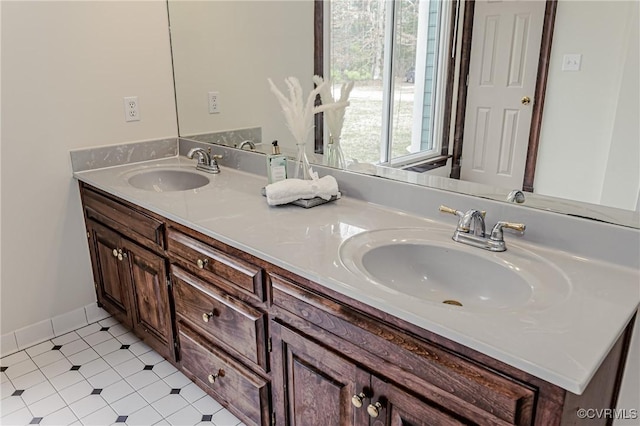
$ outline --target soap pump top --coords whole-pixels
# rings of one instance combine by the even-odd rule
[[[272,154],[275,155],[279,155],[280,153],[280,149],[278,145],[278,141],[276,140],[275,139],[272,143],[273,147],[272,150]]]

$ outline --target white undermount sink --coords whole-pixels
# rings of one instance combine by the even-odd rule
[[[128,178],[128,183],[136,188],[149,191],[160,192],[182,191],[194,189],[207,185],[211,181],[207,177],[194,171],[186,170],[165,168],[167,169],[151,169],[137,172]]]
[[[485,312],[511,310],[541,310],[565,300],[571,292],[570,279],[550,261],[522,247],[507,243],[507,251],[496,253],[452,241],[451,236],[442,231],[416,228],[399,228],[363,232],[344,241],[340,248],[340,258],[345,267],[355,274],[363,277],[371,283],[388,292],[439,304],[444,303],[458,309]]]

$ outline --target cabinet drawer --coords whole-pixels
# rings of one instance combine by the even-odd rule
[[[309,291],[276,275],[272,275],[273,303],[288,321],[296,321],[295,317],[315,325],[316,338],[340,353],[352,353],[358,362],[437,404],[465,417],[483,419],[482,423],[506,422],[521,425],[531,424],[533,420],[533,410],[537,391],[525,384],[495,372],[439,346],[405,333],[359,312]],[[384,364],[384,371],[379,370]]]
[[[175,230],[169,228],[167,235],[168,252],[177,256],[193,267],[198,269],[205,279],[217,281],[220,286],[232,291],[236,289],[255,300],[260,302],[264,301],[264,289],[262,269],[247,262],[232,257],[211,246]]]
[[[179,322],[178,324],[180,344],[181,364],[184,372],[191,376],[194,381],[248,425],[268,425],[269,413],[269,385],[267,381],[251,372],[216,348]]]
[[[126,235],[130,238],[146,246],[150,246],[162,249],[164,246],[164,240],[163,236],[164,226],[163,222],[140,211],[131,208],[114,200],[90,190],[84,188],[83,193],[84,210],[87,218],[96,220]]]
[[[220,290],[188,273],[174,264],[171,268],[176,314],[188,322],[205,336],[221,343],[224,348],[232,351],[254,364],[261,367],[266,371],[265,315],[256,309],[238,300],[223,294]]]

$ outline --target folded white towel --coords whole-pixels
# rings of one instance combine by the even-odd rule
[[[338,196],[338,186],[337,182],[333,176],[328,175],[318,179],[309,180],[293,179],[286,179],[266,186],[265,189],[267,201],[269,205],[277,205],[286,204],[301,199],[310,199],[318,197],[328,201],[333,196]]]

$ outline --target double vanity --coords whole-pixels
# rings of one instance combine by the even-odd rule
[[[436,204],[426,218],[366,201],[339,179],[347,190],[340,200],[310,209],[293,206],[269,207],[260,192],[267,178],[238,169],[244,164],[264,162],[264,157],[243,151],[233,165],[222,160],[217,175],[196,170],[196,160],[175,154],[136,163],[124,161],[106,167],[77,169],[98,303],[248,425],[481,424],[545,425],[608,422],[604,419],[580,419],[579,408],[615,408],[638,302],[638,268],[529,242],[525,236],[504,232],[506,251],[491,251],[452,240],[453,231],[465,230],[452,215],[438,214]],[[461,197],[470,205],[452,206],[464,211],[475,207],[471,197]],[[490,217],[490,211],[482,224],[509,218]]]

